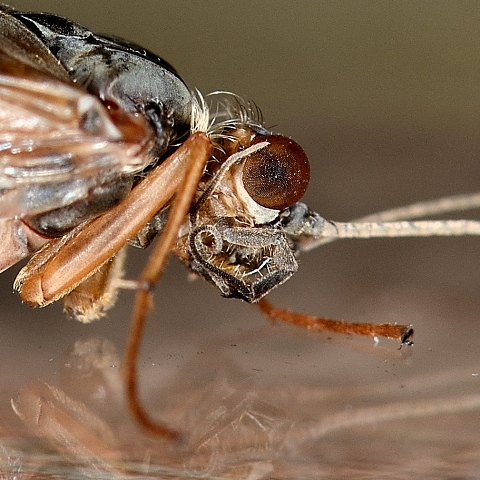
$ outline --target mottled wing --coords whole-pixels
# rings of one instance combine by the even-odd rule
[[[107,107],[97,98],[76,87],[56,59],[37,38],[18,21],[3,11],[0,15],[0,217],[29,215],[62,207],[87,196],[90,188],[122,174],[132,174],[141,170],[152,161],[150,153],[154,144],[153,131],[144,117],[126,113],[111,106]],[[49,185],[48,196],[36,205],[35,197],[40,199],[44,185]],[[58,195],[52,195],[52,185],[58,185]]]

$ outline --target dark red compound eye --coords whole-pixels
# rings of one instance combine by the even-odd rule
[[[310,168],[308,159],[304,151],[295,141],[280,135],[255,136],[254,144],[260,142],[267,141],[271,144],[255,152],[247,157],[244,166],[242,179],[245,189],[255,202],[267,208],[281,210],[294,204],[303,196],[308,186],[310,175]]]

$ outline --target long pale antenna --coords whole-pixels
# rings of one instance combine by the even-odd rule
[[[480,193],[475,193],[441,198],[433,201],[420,202],[410,205],[388,210],[359,218],[351,222],[338,222],[326,220],[318,214],[313,214],[305,218],[305,222],[308,223],[308,232],[300,241],[299,250],[308,251],[341,238],[376,238],[448,236],[480,235],[480,221],[470,220],[438,220],[410,221],[412,219],[480,208]]]
[[[460,220],[441,220],[439,221],[409,221],[387,222],[343,222],[325,221],[322,226],[320,236],[327,238],[350,238],[415,237],[444,236],[453,236],[480,235],[480,221]]]

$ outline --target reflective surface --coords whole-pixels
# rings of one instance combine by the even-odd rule
[[[357,321],[413,323],[416,330],[415,347],[398,351],[394,343],[332,338],[281,325],[269,325],[252,307],[237,301],[220,299],[215,289],[201,281],[187,282],[186,271],[173,260],[159,287],[141,363],[143,396],[153,414],[184,432],[184,446],[168,445],[141,434],[124,410],[119,364],[128,328],[132,292],[124,292],[108,319],[86,327],[65,319],[58,306],[32,311],[11,294],[15,269],[2,275],[0,421],[2,474],[7,478],[147,478],[345,478],[480,478],[480,428],[479,298],[478,239],[339,241],[302,257],[298,274],[268,297],[280,305],[306,312]],[[241,23],[231,3],[212,4],[196,12],[190,3],[144,1],[139,11],[115,2],[82,2],[76,10],[63,2],[17,1],[16,8],[49,10],[70,17],[94,30],[121,35],[143,44],[172,62],[189,83],[205,92],[218,89],[231,90],[253,99],[262,109],[268,125],[298,141],[310,157],[313,177],[305,201],[327,218],[344,220],[415,201],[477,190],[480,112],[478,12],[441,3],[427,6],[404,2],[373,9],[368,2],[305,3],[294,8],[269,2],[243,9]],[[129,276],[138,271],[145,256],[131,254]],[[25,422],[19,420],[10,406],[11,398]]]

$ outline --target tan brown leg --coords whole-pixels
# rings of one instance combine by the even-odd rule
[[[114,255],[164,206],[170,201],[174,194],[178,193],[184,174],[188,170],[192,155],[199,153],[199,145],[203,145],[204,149],[210,148],[211,142],[204,133],[194,133],[171,156],[166,159],[139,183],[120,204],[94,219],[87,222],[60,238],[52,240],[33,256],[17,277],[14,287],[19,291],[23,301],[33,306],[45,306],[63,297],[97,270]]]
[[[125,360],[125,379],[129,409],[142,426],[150,432],[170,440],[179,440],[179,433],[163,424],[157,422],[150,417],[141,404],[138,394],[137,369],[137,363],[142,336],[148,311],[152,309],[153,303],[152,292],[164,269],[168,257],[177,238],[179,228],[183,223],[193,201],[205,165],[211,154],[211,143],[205,135],[197,134],[198,139],[191,147],[190,159],[182,182],[175,198],[170,215],[161,237],[150,257],[148,262],[138,280],[138,288],[136,296],[133,317],[127,345]]]
[[[94,274],[90,276],[64,297],[63,301],[64,311],[68,316],[77,320],[83,323],[89,323],[105,316],[107,310],[113,307],[117,298],[120,280],[123,275],[124,265],[126,257],[126,248],[123,248],[118,254],[114,256],[100,267]]]
[[[279,320],[311,330],[318,331],[327,331],[344,334],[351,334],[374,337],[384,337],[401,341],[401,347],[405,344],[412,345],[411,338],[413,337],[414,331],[411,326],[390,324],[352,323],[322,318],[293,312],[287,310],[278,308],[274,306],[263,297],[256,305],[269,319],[274,321]]]

